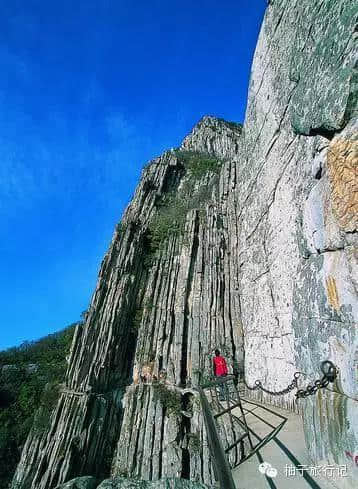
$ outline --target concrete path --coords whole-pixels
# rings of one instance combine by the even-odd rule
[[[245,400],[243,406],[247,423],[251,433],[252,440],[254,445],[271,432],[282,420],[272,413],[268,409],[285,417],[287,421],[277,436],[267,443],[262,449],[233,471],[234,478],[237,489],[336,489],[339,485],[339,478],[331,479],[321,476],[315,476],[313,467],[309,460],[303,433],[302,420],[300,416],[285,410]],[[260,473],[259,466],[263,462],[269,462],[277,471],[277,475],[271,478]],[[237,409],[232,412],[239,418],[241,412]],[[302,471],[302,466],[307,469]],[[334,486],[330,481],[335,482]]]

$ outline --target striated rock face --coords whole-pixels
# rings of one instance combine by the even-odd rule
[[[120,478],[109,479],[104,481],[99,485],[97,489],[207,489],[207,487],[199,483],[175,478],[167,479],[163,479],[159,481],[153,482],[131,480],[127,480],[119,477]]]
[[[330,358],[339,368],[339,381],[329,390],[295,404],[293,395],[284,397],[260,396],[264,401],[303,412],[307,444],[314,464],[348,464],[348,474],[340,487],[355,487],[353,464],[358,443],[357,422],[357,298],[358,152],[355,55],[357,7],[349,0],[274,0],[268,7],[253,63],[247,111],[244,126],[205,116],[184,140],[181,149],[167,152],[145,167],[134,196],[114,234],[110,248],[103,261],[85,325],[77,329],[72,346],[66,380],[48,432],[39,435],[32,431],[27,441],[13,483],[13,488],[50,489],[77,476],[89,474],[98,478],[126,475],[154,481],[166,477],[181,477],[212,484],[214,480],[202,417],[190,386],[198,381],[199,372],[210,372],[212,352],[218,346],[230,362],[244,363],[248,384],[259,378],[268,389],[281,390],[290,382],[296,369],[306,373],[305,383],[320,377],[320,362]],[[142,382],[157,376],[165,368],[167,380],[163,390]],[[191,405],[192,417],[182,414]]]
[[[99,483],[97,479],[91,476],[84,476],[82,477],[78,477],[56,487],[56,489],[95,489],[98,487]]]
[[[197,403],[193,403],[191,419],[181,415],[194,396],[189,393],[178,398],[171,390],[170,385],[185,386],[197,381],[200,370],[210,371],[213,349],[220,347],[230,359],[243,358],[242,337],[239,327],[238,296],[230,291],[238,285],[235,269],[230,265],[230,250],[235,248],[236,230],[230,228],[227,206],[236,179],[233,161],[241,131],[241,126],[206,116],[185,140],[181,150],[168,152],[153,161],[143,170],[142,177],[133,199],[116,230],[109,250],[102,263],[98,282],[83,329],[77,329],[74,337],[66,380],[49,432],[40,437],[34,434],[29,436],[14,481],[14,486],[50,488],[77,475],[90,474],[94,476],[125,475],[155,480],[165,476],[190,478],[210,482],[214,481],[202,420]],[[153,387],[139,382],[143,374],[157,376],[162,368],[167,371],[168,392],[163,403]]]
[[[208,487],[201,484],[182,479],[164,479],[154,482],[143,481],[119,477],[111,479],[106,479],[99,484],[94,477],[79,477],[58,486],[56,489],[205,489]]]

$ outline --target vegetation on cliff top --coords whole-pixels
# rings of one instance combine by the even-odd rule
[[[200,179],[209,173],[216,173],[219,171],[221,164],[221,160],[214,155],[207,153],[177,149],[175,153],[180,162],[183,164],[186,169],[189,183]]]
[[[37,433],[45,432],[49,424],[50,415],[58,396],[59,384],[64,378],[66,366],[66,356],[69,351],[76,323],[67,328],[57,333],[49,335],[37,341],[31,342],[24,342],[21,346],[8,349],[0,352],[0,489],[7,488],[20,457],[22,447],[32,426]]]
[[[166,239],[171,236],[183,234],[187,215],[189,211],[194,209],[203,210],[204,205],[210,200],[214,186],[218,181],[215,175],[219,172],[222,162],[219,158],[211,154],[178,149],[174,151],[178,159],[185,169],[185,175],[184,180],[178,191],[166,194],[160,203],[158,213],[154,217],[149,228],[150,244],[153,252],[162,247]]]

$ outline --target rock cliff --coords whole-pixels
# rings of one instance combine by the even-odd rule
[[[277,0],[269,2],[253,63],[246,116],[243,126],[206,115],[184,140],[180,148],[166,152],[145,166],[135,194],[114,234],[110,247],[101,265],[98,280],[84,326],[78,327],[73,341],[66,378],[48,432],[29,434],[13,483],[13,488],[49,489],[76,476],[91,475],[100,478],[125,475],[151,480],[167,477],[181,477],[212,484],[214,480],[202,418],[196,402],[192,402],[193,417],[182,416],[191,397],[190,386],[198,380],[199,372],[210,372],[212,352],[217,346],[231,362],[244,363],[248,384],[259,378],[270,390],[280,390],[290,382],[296,369],[305,372],[307,381],[318,379],[320,361],[330,358],[339,368],[339,379],[332,389],[295,403],[293,396],[263,396],[264,401],[303,412],[307,444],[314,463],[353,464],[358,444],[357,420],[357,286],[358,167],[356,39],[357,6],[349,0]],[[168,385],[163,392],[143,382],[165,370]],[[340,487],[354,487],[353,470]],[[169,386],[187,387],[183,396]]]
[[[174,478],[168,479],[168,478],[153,482],[147,481],[141,481],[134,479],[130,479],[121,477],[117,477],[105,480],[100,483],[94,477],[88,476],[79,477],[60,485],[55,489],[207,489],[207,487],[201,484],[183,479]]]

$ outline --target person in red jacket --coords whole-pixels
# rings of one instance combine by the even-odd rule
[[[226,361],[224,357],[220,355],[220,352],[217,348],[215,351],[215,356],[213,359],[213,364],[214,376],[216,377],[220,377],[225,376],[228,374],[228,370]],[[224,400],[225,387],[224,384],[219,384],[219,386],[220,400]]]
[[[220,355],[220,352],[217,348],[215,351],[215,356],[213,360],[214,374],[217,378],[218,377],[224,376],[228,374],[228,370],[226,361],[224,357]]]

